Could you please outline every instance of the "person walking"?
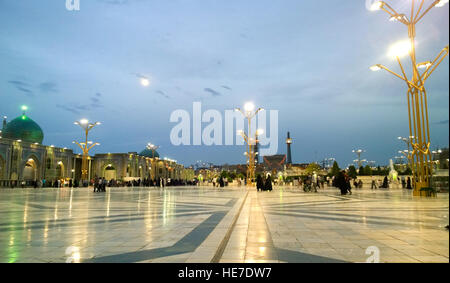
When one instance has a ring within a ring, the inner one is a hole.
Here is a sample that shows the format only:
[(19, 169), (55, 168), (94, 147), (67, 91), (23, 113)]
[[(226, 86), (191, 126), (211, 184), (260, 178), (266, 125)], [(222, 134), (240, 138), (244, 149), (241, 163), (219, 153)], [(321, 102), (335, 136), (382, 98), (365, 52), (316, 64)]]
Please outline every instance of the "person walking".
[(344, 171), (344, 176), (346, 183), (346, 189), (349, 195), (352, 195), (352, 190), (351, 185), (350, 178)]
[(273, 187), (272, 189), (272, 183), (271, 176), (269, 173), (268, 175), (265, 182), (265, 190), (270, 191), (272, 191)]
[(389, 184), (387, 176), (386, 175), (383, 181), (383, 188), (387, 188), (385, 189), (389, 188)]
[(345, 179), (345, 175), (343, 171), (340, 171), (336, 177), (335, 179), (335, 183), (336, 187), (340, 189), (341, 193), (341, 195), (346, 195), (347, 193), (347, 183)]
[(373, 176), (370, 178), (372, 179), (371, 182), (371, 188), (372, 190), (377, 189), (377, 185), (375, 180)]
[(261, 175), (258, 174), (256, 184), (257, 182), (256, 186), (257, 184), (257, 191), (262, 191), (264, 187), (264, 182), (261, 176)]
[(411, 179), (409, 176), (407, 179), (406, 185), (406, 189), (410, 190), (414, 189), (412, 187), (411, 181)]

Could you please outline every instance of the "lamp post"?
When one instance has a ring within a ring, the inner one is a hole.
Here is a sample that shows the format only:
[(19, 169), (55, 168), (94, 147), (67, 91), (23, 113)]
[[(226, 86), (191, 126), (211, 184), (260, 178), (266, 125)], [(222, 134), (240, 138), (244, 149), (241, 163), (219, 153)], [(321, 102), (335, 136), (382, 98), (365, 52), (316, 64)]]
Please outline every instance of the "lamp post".
[(152, 158), (155, 158), (155, 151), (161, 147), (156, 145), (155, 145), (151, 143), (148, 143), (146, 148), (152, 151)]
[(88, 180), (88, 166), (89, 152), (94, 146), (101, 145), (98, 143), (93, 143), (92, 141), (88, 141), (88, 135), (91, 129), (95, 127), (96, 126), (102, 124), (99, 122), (91, 123), (86, 119), (82, 119), (79, 121), (74, 122), (74, 124), (79, 126), (84, 130), (85, 136), (85, 140), (84, 142), (80, 142), (74, 141), (73, 143), (78, 145), (82, 151), (83, 154), (82, 159), (82, 170), (81, 168), (82, 176), (82, 181), (84, 181)]
[[(433, 61), (419, 62), (416, 61), (415, 41), (416, 33), (416, 24), (434, 7), (443, 7), (449, 0), (435, 0), (427, 9), (423, 10), (425, 0), (412, 0), (410, 17), (404, 14), (400, 14), (396, 11), (384, 1), (377, 1), (372, 4), (371, 11), (382, 10), (390, 15), (390, 20), (399, 22), (407, 26), (409, 40), (397, 43), (391, 47), (389, 54), (396, 59), (400, 66), (402, 74), (400, 75), (379, 64), (369, 67), (373, 71), (377, 71), (383, 69), (394, 75), (402, 80), (406, 83), (408, 89), (407, 93), (409, 124), (410, 136), (414, 136), (411, 145), (413, 149), (412, 153), (413, 167), (416, 172), (414, 180), (414, 196), (421, 196), (420, 190), (425, 187), (429, 187), (431, 183), (432, 171), (432, 157), (430, 148), (431, 144), (428, 115), (428, 111), (427, 94), (424, 86), (426, 81), (448, 54), (449, 51), (448, 46), (443, 49)], [(409, 79), (401, 62), (400, 57), (409, 55), (412, 63), (412, 78)], [(421, 3), (416, 11), (416, 2)]]
[(148, 143), (147, 145), (147, 149), (151, 150), (152, 151), (151, 166), (151, 179), (155, 178), (154, 177), (153, 170), (153, 163), (155, 159), (155, 154), (156, 150), (160, 148), (160, 146), (155, 145), (151, 143)]
[(359, 149), (357, 150), (352, 150), (352, 152), (357, 154), (358, 158), (358, 159), (354, 161), (356, 162), (357, 160), (358, 164), (358, 168), (360, 168), (362, 165), (361, 154), (366, 151), (363, 151), (365, 150)]
[(247, 134), (242, 130), (238, 130), (238, 134), (242, 136), (247, 145), (247, 151), (246, 149), (248, 165), (247, 172), (247, 185), (251, 185), (253, 180), (255, 176), (255, 155), (256, 157), (255, 148), (256, 144), (258, 141), (258, 136), (263, 134), (263, 130), (257, 130), (253, 136), (251, 129), (251, 121), (259, 112), (265, 110), (262, 108), (258, 108), (255, 112), (255, 104), (249, 102), (244, 105), (244, 110), (237, 108), (234, 110), (241, 112), (244, 117), (248, 120), (248, 130)]
[(439, 168), (440, 161), (439, 159), (440, 155), (442, 152), (443, 151), (439, 149), (439, 150), (432, 151), (433, 158), (432, 162), (433, 162), (434, 165), (435, 163), (435, 170), (436, 172)]
[[(415, 152), (411, 151), (412, 144), (414, 140), (414, 136), (410, 136), (409, 138), (402, 137), (398, 137), (398, 140), (405, 142), (405, 143), (407, 146), (407, 150), (401, 151), (398, 152), (407, 158), (409, 167), (411, 168), (413, 179), (416, 179), (415, 173), (416, 171), (416, 169), (414, 165), (414, 153)], [(415, 185), (414, 183), (413, 186)]]

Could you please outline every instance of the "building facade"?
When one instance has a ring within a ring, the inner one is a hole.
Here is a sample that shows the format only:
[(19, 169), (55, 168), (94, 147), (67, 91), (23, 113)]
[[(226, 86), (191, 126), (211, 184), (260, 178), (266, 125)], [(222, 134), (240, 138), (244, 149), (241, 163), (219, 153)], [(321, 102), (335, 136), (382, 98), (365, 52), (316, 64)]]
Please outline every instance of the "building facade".
[[(0, 134), (0, 187), (12, 187), (24, 185), (29, 186), (37, 181), (74, 180), (81, 180), (81, 172), (82, 156), (74, 153), (71, 149), (56, 147), (52, 145), (48, 146), (42, 144), (44, 134), (40, 126), (24, 113), (8, 123), (5, 116)], [(141, 152), (97, 154), (89, 158), (89, 178), (102, 177), (108, 180), (120, 180), (125, 181), (141, 179), (148, 179), (155, 180), (160, 178), (178, 180), (191, 180), (193, 173), (174, 161), (166, 159), (161, 159), (156, 151), (146, 149)]]

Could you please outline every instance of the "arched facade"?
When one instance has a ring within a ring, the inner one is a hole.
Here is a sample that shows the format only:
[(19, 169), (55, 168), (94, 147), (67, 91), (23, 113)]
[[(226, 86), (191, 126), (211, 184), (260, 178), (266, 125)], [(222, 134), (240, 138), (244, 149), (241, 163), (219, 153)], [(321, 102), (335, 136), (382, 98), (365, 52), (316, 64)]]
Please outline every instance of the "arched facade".
[(0, 154), (0, 180), (4, 180), (6, 175), (6, 162), (4, 157)]

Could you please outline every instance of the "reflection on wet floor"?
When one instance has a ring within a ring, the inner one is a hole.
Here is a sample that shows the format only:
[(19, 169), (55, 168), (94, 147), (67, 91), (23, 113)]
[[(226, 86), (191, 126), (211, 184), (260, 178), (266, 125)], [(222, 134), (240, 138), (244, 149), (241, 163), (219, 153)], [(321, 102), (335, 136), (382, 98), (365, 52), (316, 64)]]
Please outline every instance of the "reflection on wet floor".
[[(353, 196), (342, 197), (334, 190), (323, 190), (316, 194), (305, 193), (289, 188), (277, 188), (272, 192), (258, 192), (251, 188), (246, 198), (247, 190), (243, 188), (218, 189), (203, 187), (188, 187), (184, 188), (120, 188), (108, 189), (106, 193), (94, 193), (89, 189), (1, 189), (0, 194), (0, 262), (182, 262), (191, 261), (208, 262), (210, 254), (216, 252), (218, 241), (226, 244), (219, 262), (365, 262), (367, 258), (366, 249), (375, 245), (380, 251), (380, 261), (385, 262), (448, 262), (448, 231), (444, 229), (448, 222), (448, 195), (441, 195), (436, 199), (417, 199), (402, 191), (355, 191)], [(233, 217), (237, 219), (235, 225), (231, 225)]]

